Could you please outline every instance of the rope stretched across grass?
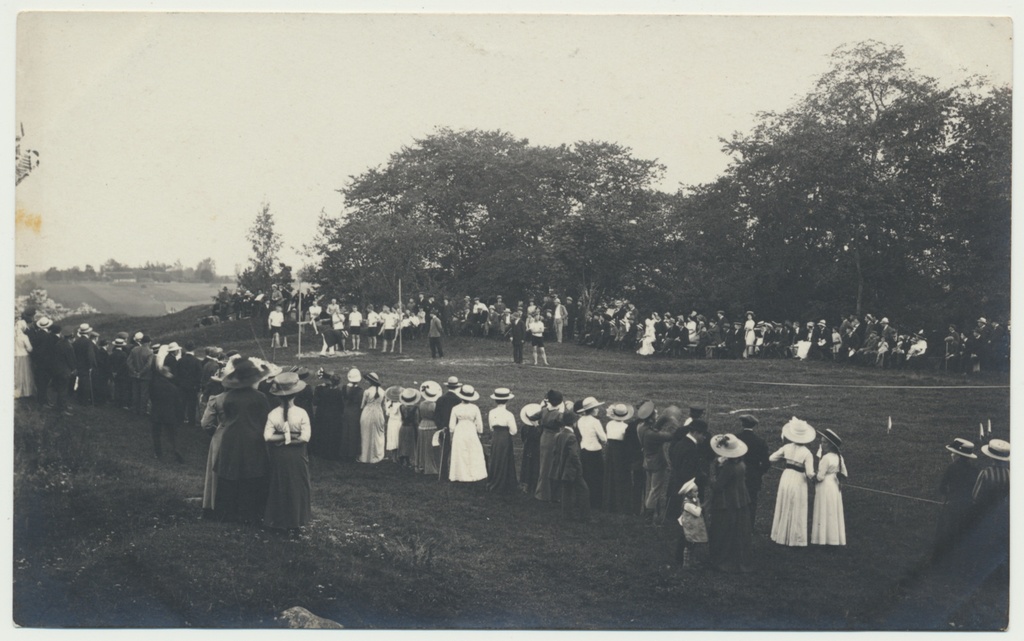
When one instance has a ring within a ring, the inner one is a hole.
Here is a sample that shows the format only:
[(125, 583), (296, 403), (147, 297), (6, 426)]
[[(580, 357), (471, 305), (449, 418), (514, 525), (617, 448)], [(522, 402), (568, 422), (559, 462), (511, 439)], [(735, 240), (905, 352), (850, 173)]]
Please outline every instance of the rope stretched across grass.
[[(874, 489), (843, 482), (840, 486), (844, 488), (848, 487), (885, 495), (918, 501), (940, 505), (943, 505), (943, 502), (929, 499)], [(780, 468), (772, 466), (770, 469), (781, 472), (785, 468)]]

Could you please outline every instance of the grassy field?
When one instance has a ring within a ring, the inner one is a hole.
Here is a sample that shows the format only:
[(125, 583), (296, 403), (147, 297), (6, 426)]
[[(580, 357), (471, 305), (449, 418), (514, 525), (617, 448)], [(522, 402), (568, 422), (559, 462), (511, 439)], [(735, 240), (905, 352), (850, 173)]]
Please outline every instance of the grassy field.
[[(767, 474), (755, 529), (757, 569), (753, 575), (728, 575), (709, 570), (683, 572), (670, 565), (675, 531), (643, 525), (638, 518), (597, 512), (589, 525), (560, 522), (557, 507), (523, 496), (497, 497), (477, 485), (442, 483), (388, 464), (371, 466), (311, 460), (314, 519), (305, 537), (296, 541), (257, 529), (200, 521), (200, 498), (209, 438), (183, 427), (185, 465), (153, 459), (148, 424), (115, 408), (85, 408), (68, 418), (18, 406), (15, 417), (14, 617), (19, 625), (34, 627), (271, 627), (280, 611), (297, 604), (352, 628), (748, 629), (1001, 629), (1008, 617), (1008, 576), (1001, 569), (979, 584), (938, 574), (925, 563), (939, 508), (933, 503), (872, 492), (852, 485), (924, 499), (938, 500), (937, 481), (949, 458), (942, 446), (954, 436), (975, 437), (979, 421), (992, 420), (994, 436), (1009, 439), (1009, 394), (1006, 377), (984, 375), (967, 379), (938, 372), (900, 372), (791, 361), (664, 360), (566, 345), (549, 345), (550, 368), (512, 365), (508, 344), (478, 339), (447, 339), (444, 359), (431, 361), (426, 340), (408, 342), (402, 355), (369, 354), (296, 360), (294, 348), (276, 353), (277, 362), (346, 371), (351, 366), (379, 372), (386, 385), (442, 380), (453, 374), (487, 392), (500, 385), (514, 389), (513, 411), (555, 387), (574, 400), (590, 394), (607, 401), (707, 404), (712, 432), (736, 431), (741, 410), (757, 414), (770, 447), (779, 446), (779, 427), (793, 414), (843, 435), (850, 477), (844, 493), (849, 545), (837, 551), (783, 548), (768, 540), (778, 473)], [(101, 332), (141, 328), (159, 338), (218, 344), (260, 355), (245, 321), (197, 330), (180, 329), (184, 314), (156, 319), (92, 319)], [(764, 383), (831, 384), (835, 387), (787, 387)]]
[(170, 282), (166, 283), (100, 282), (44, 282), (41, 285), (53, 300), (74, 309), (84, 302), (104, 313), (134, 316), (156, 316), (182, 310), (195, 305), (208, 305), (212, 303), (212, 298), (223, 285), (217, 284)]

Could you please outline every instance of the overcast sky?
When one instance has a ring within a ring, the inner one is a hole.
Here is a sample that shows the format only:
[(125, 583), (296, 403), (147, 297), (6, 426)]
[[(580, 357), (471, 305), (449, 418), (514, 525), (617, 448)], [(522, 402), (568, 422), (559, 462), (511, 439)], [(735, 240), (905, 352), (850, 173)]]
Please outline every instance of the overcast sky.
[(786, 109), (808, 91), (829, 65), (829, 54), (839, 45), (870, 39), (903, 46), (909, 66), (947, 86), (979, 73), (999, 85), (1011, 84), (1012, 24), (1009, 19), (650, 16), (402, 15), (22, 13), (17, 28), (16, 120), (25, 126), (24, 145), (40, 151), (42, 164), (15, 192), (17, 209), (42, 221), (38, 232), (18, 227), (15, 260), (32, 270), (102, 263), (110, 257), (129, 264), (180, 259), (187, 267), (210, 255), (223, 275), (248, 260), (249, 247), (244, 237), (262, 202), (269, 202), (286, 247), (281, 257), (297, 266), (303, 262), (294, 251), (313, 238), (318, 213), (338, 214), (344, 205), (338, 190), (353, 176), (386, 162), (390, 154), (441, 127), (505, 130), (534, 144), (555, 145), (582, 140), (612, 140), (667, 166), (662, 190), (712, 180), (728, 166), (718, 138), (752, 128), (757, 111)]

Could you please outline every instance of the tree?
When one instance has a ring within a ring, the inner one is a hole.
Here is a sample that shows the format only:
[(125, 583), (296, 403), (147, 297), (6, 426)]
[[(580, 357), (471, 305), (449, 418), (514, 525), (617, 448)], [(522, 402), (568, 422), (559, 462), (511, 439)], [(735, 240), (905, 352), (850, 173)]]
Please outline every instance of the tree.
[[(264, 203), (246, 236), (252, 246), (252, 253), (249, 266), (239, 275), (237, 283), (238, 287), (256, 292), (269, 292), (273, 283), (279, 282), (281, 270), (275, 271), (274, 266), (277, 262), (277, 254), (282, 245), (281, 237), (275, 230), (274, 220), (268, 203)], [(281, 267), (287, 267), (282, 262)]]
[(918, 263), (913, 258), (928, 248), (939, 207), (934, 192), (938, 164), (946, 139), (946, 118), (952, 93), (939, 90), (934, 80), (914, 73), (908, 68), (901, 48), (870, 41), (836, 49), (832, 67), (798, 105), (780, 114), (761, 113), (759, 125), (748, 135), (735, 134), (724, 146), (735, 158), (728, 175), (737, 182), (738, 204), (750, 229), (751, 247), (758, 257), (760, 309), (789, 314), (862, 312), (866, 302), (882, 308), (897, 308), (921, 281)]
[(208, 257), (200, 260), (195, 269), (196, 278), (205, 283), (209, 283), (216, 279), (216, 267), (214, 259)]

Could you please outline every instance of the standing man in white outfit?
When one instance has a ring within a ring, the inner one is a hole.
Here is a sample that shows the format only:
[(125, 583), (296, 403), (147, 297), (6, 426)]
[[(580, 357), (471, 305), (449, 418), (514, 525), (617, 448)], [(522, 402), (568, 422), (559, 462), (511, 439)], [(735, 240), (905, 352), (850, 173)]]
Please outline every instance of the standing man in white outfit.
[(553, 301), (554, 305), (553, 319), (557, 343), (563, 343), (563, 329), (567, 320), (568, 312), (564, 304), (561, 303), (560, 299), (556, 296)]

